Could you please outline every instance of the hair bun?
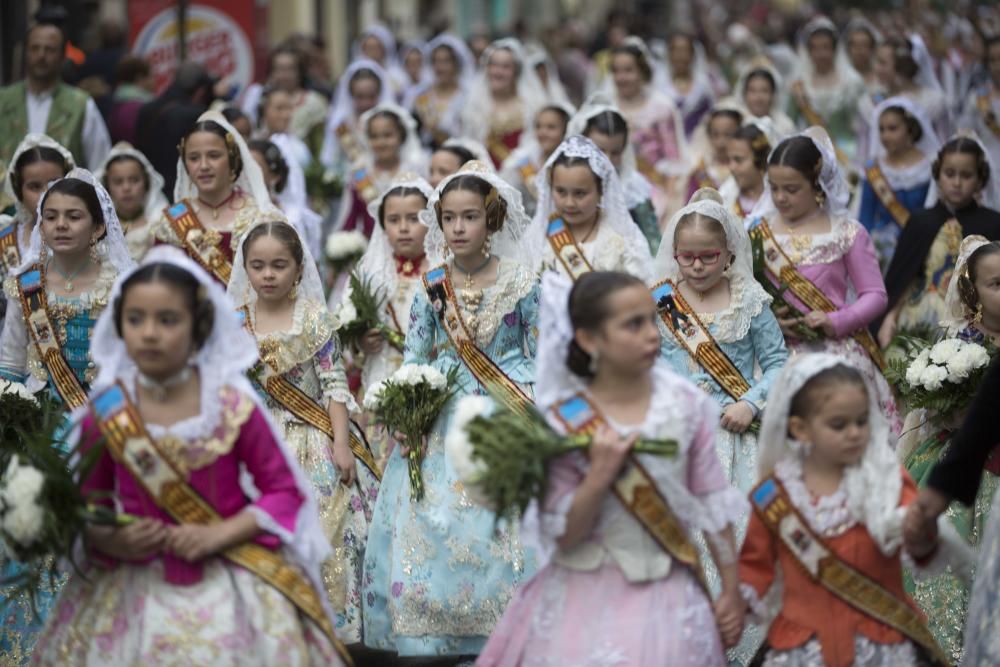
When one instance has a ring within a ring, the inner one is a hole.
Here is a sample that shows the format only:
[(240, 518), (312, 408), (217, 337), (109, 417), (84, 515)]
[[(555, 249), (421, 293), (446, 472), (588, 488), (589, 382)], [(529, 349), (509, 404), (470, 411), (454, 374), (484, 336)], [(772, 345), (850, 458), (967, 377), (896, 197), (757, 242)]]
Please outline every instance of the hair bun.
[(707, 187), (703, 187), (698, 189), (691, 197), (687, 204), (692, 204), (701, 201), (711, 201), (724, 206), (724, 200), (721, 194), (715, 189)]

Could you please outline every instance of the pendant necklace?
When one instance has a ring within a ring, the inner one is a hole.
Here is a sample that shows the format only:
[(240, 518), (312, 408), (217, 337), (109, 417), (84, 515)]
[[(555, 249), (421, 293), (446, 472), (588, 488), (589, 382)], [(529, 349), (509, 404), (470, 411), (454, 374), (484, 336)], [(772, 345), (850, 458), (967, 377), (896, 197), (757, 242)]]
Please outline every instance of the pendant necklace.
[(48, 268), (50, 268), (60, 275), (64, 281), (64, 291), (69, 292), (73, 292), (73, 280), (85, 269), (90, 265), (90, 259), (88, 256), (81, 265), (75, 270), (67, 274), (50, 259), (48, 263)]
[(156, 380), (141, 372), (137, 372), (137, 381), (139, 385), (148, 391), (154, 400), (161, 403), (165, 401), (167, 397), (167, 393), (169, 389), (185, 383), (191, 378), (192, 372), (192, 366), (185, 366), (182, 370), (162, 381)]
[(228, 196), (221, 202), (217, 205), (213, 205), (205, 201), (199, 196), (198, 200), (201, 205), (211, 210), (213, 220), (218, 220), (220, 210), (236, 197), (240, 190), (234, 187), (229, 196)]
[(471, 312), (468, 318), (467, 323), (474, 336), (478, 328), (478, 319), (475, 313), (481, 304), (484, 293), (482, 289), (476, 289), (474, 276), (479, 273), (489, 265), (491, 256), (488, 252), (483, 262), (473, 270), (469, 271), (462, 267), (456, 259), (454, 263), (466, 275), (463, 288), (460, 292), (462, 300), (466, 306)]

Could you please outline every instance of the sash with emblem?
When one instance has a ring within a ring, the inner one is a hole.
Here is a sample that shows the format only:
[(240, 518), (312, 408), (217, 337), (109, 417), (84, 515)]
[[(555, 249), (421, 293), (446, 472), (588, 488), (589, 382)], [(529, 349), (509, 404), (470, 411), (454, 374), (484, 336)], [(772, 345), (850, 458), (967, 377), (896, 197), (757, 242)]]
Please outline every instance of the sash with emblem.
[[(92, 398), (90, 409), (114, 460), (124, 466), (149, 494), (157, 505), (179, 523), (207, 525), (222, 522), (222, 517), (187, 481), (158, 443), (149, 434), (138, 412), (120, 383), (115, 383)], [(315, 588), (301, 572), (278, 553), (250, 541), (226, 549), (221, 555), (229, 561), (250, 571), (280, 591), (328, 637), (346, 664), (353, 664), (345, 648), (338, 639)]]
[(674, 284), (668, 279), (655, 286), (651, 291), (661, 319), (680, 345), (734, 400), (739, 401), (743, 395), (751, 389), (751, 385), (721, 348), (708, 329), (687, 303)]
[(69, 365), (61, 350), (54, 324), (48, 309), (44, 266), (36, 264), (18, 276), (16, 282), (25, 322), (39, 359), (44, 365), (58, 394), (69, 408), (76, 409), (86, 404), (86, 392), (77, 376)]
[(347, 123), (343, 122), (336, 128), (335, 133), (342, 151), (346, 156), (349, 163), (353, 164), (363, 159), (364, 155), (364, 150), (355, 133)]
[(232, 268), (231, 263), (219, 247), (223, 237), (219, 231), (206, 228), (197, 217), (189, 201), (185, 199), (165, 209), (164, 213), (168, 222), (181, 243), (185, 251), (205, 269), (224, 285), (229, 284)]
[(577, 244), (563, 219), (556, 213), (550, 217), (546, 232), (547, 239), (555, 255), (569, 275), (574, 281), (584, 274), (593, 271), (582, 250)]
[[(829, 134), (824, 120), (811, 104), (805, 89), (804, 83), (800, 80), (793, 84), (792, 89), (797, 105), (802, 115), (810, 126), (817, 126), (823, 128)], [(837, 160), (843, 167), (850, 167), (850, 162), (848, 158), (832, 139), (831, 135), (831, 141), (833, 145)]]
[(758, 485), (750, 494), (754, 511), (774, 537), (787, 549), (811, 578), (831, 593), (852, 607), (901, 633), (916, 644), (935, 664), (946, 666), (950, 663), (924, 622), (912, 607), (863, 573), (839, 559), (836, 553), (811, 528), (795, 507), (780, 481), (771, 476)]
[[(623, 505), (667, 554), (690, 568), (707, 593), (708, 589), (697, 549), (688, 536), (683, 526), (656, 485), (654, 480), (634, 455), (630, 455), (628, 465), (613, 487), (614, 494)], [(606, 421), (584, 394), (578, 394), (552, 407), (556, 417), (569, 434), (591, 434)]]
[[(763, 258), (767, 272), (782, 284), (787, 285), (791, 292), (810, 309), (829, 313), (836, 310), (836, 306), (814, 284), (801, 274), (773, 236), (766, 219), (759, 217), (750, 223), (748, 229), (752, 243), (759, 244), (763, 251)], [(862, 328), (851, 335), (864, 348), (879, 369), (885, 369), (885, 361), (878, 345), (869, 330)]]
[(379, 192), (367, 168), (360, 167), (352, 170), (351, 175), (352, 186), (364, 202), (368, 204), (378, 198)]
[(3, 269), (3, 273), (10, 274), (19, 266), (21, 262), (17, 239), (19, 227), (18, 223), (15, 222), (0, 230), (0, 265)]
[[(322, 432), (334, 442), (335, 436), (329, 413), (316, 401), (283, 375), (275, 368), (273, 359), (265, 350), (261, 350), (261, 360), (251, 369), (251, 374), (256, 384), (279, 404), (298, 418)], [(381, 473), (362, 430), (351, 420), (349, 427), (349, 446), (355, 457), (365, 465), (377, 479), (381, 480)], [(248, 308), (244, 305), (238, 312), (246, 328), (254, 335), (250, 322)]]
[(460, 311), (451, 279), (449, 267), (445, 264), (430, 271), (423, 276), (423, 283), (429, 302), (436, 313), (449, 340), (459, 357), (474, 377), (508, 408), (519, 414), (527, 414), (527, 410), (534, 401), (484, 353), (476, 345)]
[(992, 108), (990, 90), (988, 86), (984, 86), (977, 92), (976, 103), (977, 110), (982, 117), (984, 124), (988, 127), (995, 137), (1000, 138), (1000, 124), (995, 113)]
[(878, 164), (876, 160), (870, 160), (866, 166), (866, 178), (881, 203), (890, 213), (895, 221), (901, 228), (906, 226), (911, 215), (909, 211), (900, 203)]

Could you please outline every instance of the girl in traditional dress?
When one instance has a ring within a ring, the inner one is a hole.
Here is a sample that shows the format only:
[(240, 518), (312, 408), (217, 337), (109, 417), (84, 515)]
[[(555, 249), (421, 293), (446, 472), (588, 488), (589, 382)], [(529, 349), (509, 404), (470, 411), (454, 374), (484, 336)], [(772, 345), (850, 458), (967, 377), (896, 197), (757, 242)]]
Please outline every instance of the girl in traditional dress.
[(203, 114), (180, 142), (173, 205), (166, 210), (153, 229), (156, 239), (182, 248), (224, 286), (228, 284), (238, 239), (253, 225), (260, 214), (274, 208), (260, 169), (243, 139), (221, 114), (210, 111)]
[(422, 87), (430, 82), (432, 77), (432, 71), (430, 66), (428, 44), (422, 40), (407, 40), (401, 46), (399, 52), (399, 61), (406, 74), (406, 89), (400, 100), (407, 100), (415, 89)]
[(637, 37), (629, 37), (622, 46), (614, 49), (612, 59), (614, 102), (628, 123), (631, 142), (635, 150), (638, 170), (653, 184), (653, 201), (659, 218), (664, 219), (684, 202), (687, 176), (691, 168), (681, 114), (671, 98), (653, 83), (664, 81), (665, 74), (659, 69), (644, 42)]
[(363, 58), (368, 59), (378, 64), (387, 75), (387, 81), (390, 87), (391, 99), (395, 102), (401, 100), (407, 88), (407, 75), (399, 60), (396, 40), (391, 30), (382, 24), (374, 24), (367, 28), (352, 45), (351, 54), (352, 60)]
[(533, 68), (527, 66), (522, 44), (514, 38), (506, 38), (493, 42), (485, 51), (481, 60), (481, 70), (476, 76), (471, 86), (462, 116), (462, 127), (465, 135), (486, 145), (495, 167), (499, 168), (507, 158), (521, 143), (523, 135), (529, 135), (537, 110), (548, 102), (548, 97)]
[[(705, 394), (658, 361), (659, 333), (655, 324), (656, 307), (646, 285), (632, 275), (593, 271), (574, 282), (551, 272), (544, 277), (538, 363), (537, 402), (558, 432), (573, 430), (561, 411), (580, 405), (583, 417), (599, 420), (589, 455), (577, 452), (560, 457), (550, 464), (545, 498), (530, 509), (523, 522), (524, 535), (538, 542), (543, 568), (517, 592), (477, 664), (501, 667), (536, 664), (726, 666), (723, 644), (733, 645), (742, 631), (743, 603), (739, 598), (733, 528), (746, 511), (746, 503), (728, 483), (713, 450), (719, 409)], [(642, 487), (648, 484), (678, 531), (673, 544), (661, 545), (646, 532), (643, 514), (625, 506), (616, 494), (622, 476)], [(696, 559), (683, 557), (695, 535), (706, 534), (724, 581), (723, 593), (714, 604), (699, 583), (700, 567)], [(672, 439), (679, 445), (677, 455), (668, 459), (644, 454), (628, 455), (638, 437)], [(629, 458), (642, 463), (643, 476)]]
[[(1000, 344), (1000, 303), (994, 296), (1000, 283), (1000, 243), (987, 241), (983, 236), (972, 235), (964, 239), (945, 301), (949, 317), (941, 323), (944, 335), (985, 346)], [(961, 663), (964, 628), (970, 590), (969, 584), (954, 575), (924, 582), (907, 581), (908, 590), (928, 616), (931, 630), (955, 664)], [(952, 415), (951, 424), (924, 410), (915, 410), (908, 415), (899, 447), (901, 460), (918, 485), (925, 485), (933, 468), (943, 457), (963, 415)], [(995, 491), (1000, 485), (1000, 466), (995, 452), (987, 461), (975, 500), (970, 507), (951, 505), (946, 514), (959, 535), (974, 547), (982, 543)]]
[(272, 51), (268, 60), (268, 75), (266, 84), (255, 83), (249, 86), (244, 94), (242, 108), (255, 126), (259, 119), (260, 100), (263, 90), (267, 87), (285, 90), (291, 98), (292, 111), (289, 126), (287, 131), (317, 151), (322, 142), (322, 133), (329, 106), (323, 95), (306, 87), (308, 65), (302, 53), (291, 46), (280, 46)]
[(574, 135), (563, 142), (550, 157), (535, 179), (540, 201), (527, 238), (532, 255), (532, 268), (539, 271), (554, 270), (573, 278), (588, 270), (624, 271), (646, 281), (652, 278), (652, 261), (646, 240), (629, 215), (614, 165), (593, 142), (582, 136)]
[(548, 159), (566, 136), (569, 121), (577, 111), (571, 107), (551, 104), (539, 110), (534, 119), (534, 132), (530, 140), (521, 144), (504, 162), (500, 170), (500, 176), (520, 190), (528, 214), (533, 215), (538, 202), (538, 193), (535, 187), (535, 177), (542, 169)]
[[(266, 140), (251, 140), (248, 145), (251, 153), (261, 170), (270, 195), (271, 202), (281, 209), (289, 223), (295, 227), (306, 246), (314, 258), (321, 256), (322, 217), (310, 208), (304, 174), (301, 168), (293, 162), (289, 162), (284, 151), (276, 143)], [(271, 139), (281, 139), (277, 135)]]
[[(282, 221), (261, 222), (246, 234), (240, 246), (228, 295), (243, 313), (246, 328), (255, 338), (262, 361), (257, 377), (265, 402), (284, 442), (289, 446), (312, 485), (319, 502), (320, 520), (325, 536), (333, 548), (333, 555), (321, 566), (325, 590), (336, 618), (337, 635), (347, 644), (360, 644), (362, 637), (361, 574), (367, 535), (378, 487), (378, 468), (362, 437), (352, 433), (348, 414), (359, 409), (348, 387), (336, 332), (337, 322), (325, 306), (323, 290), (316, 264), (293, 227)], [(302, 409), (300, 398), (319, 409)], [(284, 382), (268, 381), (268, 376), (279, 378)]]
[(153, 223), (160, 220), (168, 201), (163, 193), (164, 179), (155, 169), (143, 154), (126, 142), (120, 142), (113, 147), (102, 167), (95, 174), (110, 194), (128, 243), (130, 255), (138, 263), (155, 241), (152, 234)]
[[(930, 560), (901, 550), (903, 509), (916, 498), (916, 485), (898, 462), (889, 444), (893, 436), (878, 404), (877, 391), (862, 372), (835, 354), (803, 354), (793, 358), (774, 382), (761, 428), (760, 482), (750, 495), (753, 510), (740, 557), (740, 588), (755, 619), (771, 619), (764, 665), (848, 667), (855, 665), (925, 665), (929, 659), (946, 662), (915, 604), (903, 591), (903, 563), (933, 575), (950, 563), (967, 569), (972, 556), (954, 534)], [(815, 562), (826, 563), (817, 572)], [(872, 582), (866, 588), (859, 577)]]
[(567, 135), (571, 136), (579, 134), (591, 140), (609, 159), (618, 173), (626, 207), (633, 221), (640, 229), (648, 242), (651, 253), (656, 253), (661, 237), (659, 224), (652, 200), (652, 186), (636, 168), (635, 150), (629, 140), (628, 124), (617, 109), (599, 95), (594, 95), (571, 121)]
[(714, 100), (713, 84), (710, 75), (704, 46), (690, 35), (678, 33), (671, 36), (668, 41), (667, 63), (668, 67), (666, 81), (668, 85), (667, 91), (682, 115), (685, 136), (690, 139), (706, 114), (712, 107)]
[(290, 132), (290, 125), (294, 110), (292, 95), (283, 89), (274, 87), (266, 87), (261, 93), (257, 128), (253, 136), (258, 139), (274, 139), (280, 137), (281, 146), (289, 159), (297, 164), (300, 168), (305, 169), (312, 163), (313, 159), (307, 144)]
[(800, 34), (798, 48), (801, 76), (791, 85), (791, 97), (790, 114), (801, 127), (818, 125), (825, 128), (839, 153), (838, 158), (845, 167), (851, 165), (857, 150), (854, 122), (858, 98), (864, 94), (864, 82), (837, 49), (838, 39), (836, 28), (828, 18), (820, 16), (807, 23)]
[(340, 77), (326, 126), (320, 158), (322, 164), (340, 178), (346, 179), (352, 164), (364, 158), (365, 131), (359, 120), (362, 115), (377, 105), (391, 102), (394, 98), (386, 73), (379, 64), (365, 57), (353, 61)]
[(740, 74), (735, 89), (746, 111), (747, 120), (769, 118), (773, 124), (776, 136), (782, 138), (795, 132), (795, 125), (784, 110), (787, 101), (782, 87), (783, 81), (778, 71), (770, 61), (762, 57), (753, 59)]
[[(30, 244), (30, 237), (36, 223), (38, 201), (50, 183), (61, 178), (75, 166), (72, 155), (67, 149), (45, 135), (29, 134), (21, 142), (8, 163), (9, 167), (5, 176), (3, 186), (6, 197), (14, 202), (14, 216), (0, 214), (0, 281), (4, 280), (22, 264), (22, 259)], [(0, 329), (3, 324), (8, 307), (6, 294), (0, 294)]]
[(913, 213), (923, 210), (932, 178), (931, 165), (940, 147), (934, 128), (922, 110), (906, 97), (893, 97), (882, 102), (876, 107), (872, 117), (872, 133), (869, 145), (878, 147), (865, 164), (865, 174), (860, 203), (859, 220), (871, 234), (883, 270), (887, 268), (893, 256), (899, 235)]
[(948, 101), (936, 74), (934, 62), (923, 40), (919, 35), (913, 34), (906, 38), (892, 37), (880, 44), (876, 51), (874, 69), (882, 84), (886, 95), (908, 97), (922, 110), (932, 123), (938, 136), (942, 141), (952, 133), (952, 122)]
[(727, 151), (730, 141), (742, 124), (742, 114), (737, 106), (721, 103), (706, 114), (704, 124), (696, 130), (692, 153), (695, 165), (689, 176), (688, 191), (689, 196), (699, 189), (708, 188), (718, 190), (730, 175)]
[(847, 206), (850, 193), (829, 137), (820, 128), (811, 128), (804, 133), (782, 141), (768, 160), (769, 191), (754, 213), (755, 219), (750, 224), (751, 240), (762, 245), (765, 276), (776, 287), (790, 287), (782, 295), (786, 304), (773, 304), (791, 354), (823, 351), (841, 355), (864, 373), (867, 381), (877, 389), (876, 399), (894, 434), (899, 434), (900, 418), (891, 392), (881, 372), (882, 356), (867, 328), (886, 308), (886, 292), (872, 241), (864, 227), (849, 217)]
[(866, 18), (859, 16), (849, 21), (841, 36), (841, 42), (844, 46), (844, 50), (850, 64), (862, 79), (865, 85), (866, 93), (870, 95), (882, 91), (882, 85), (873, 67), (873, 62), (876, 50), (883, 38), (879, 30)]
[(403, 173), (425, 174), (427, 169), (427, 159), (420, 145), (416, 121), (407, 111), (392, 102), (373, 107), (362, 116), (361, 123), (366, 132), (365, 151), (362, 159), (352, 165), (350, 176), (341, 204), (336, 226), (338, 231), (357, 230), (370, 237), (375, 223), (368, 213), (368, 205), (380, 196), (397, 176)]
[(417, 86), (406, 97), (403, 104), (420, 122), (420, 134), (422, 143), (426, 148), (437, 149), (449, 138), (462, 136), (462, 111), (475, 69), (475, 61), (464, 41), (449, 33), (444, 33), (432, 40), (427, 46), (433, 72), (433, 80)]
[[(661, 353), (674, 372), (684, 376), (709, 393), (722, 409), (721, 426), (715, 437), (715, 449), (729, 482), (743, 493), (748, 493), (756, 478), (757, 438), (749, 429), (767, 401), (768, 390), (788, 357), (782, 332), (770, 308), (771, 299), (754, 279), (749, 240), (741, 219), (727, 210), (714, 190), (702, 190), (670, 220), (656, 260), (656, 277), (653, 292), (660, 311)], [(748, 665), (763, 639), (760, 629), (753, 625), (739, 644), (728, 652), (731, 660)], [(693, 354), (700, 343), (715, 347), (714, 363), (706, 363)], [(708, 567), (707, 578), (715, 594), (721, 588), (718, 570)], [(746, 528), (745, 514), (734, 525), (739, 543)], [(670, 326), (673, 316), (684, 317), (692, 328)], [(719, 361), (736, 373), (719, 373)]]
[(947, 314), (943, 303), (964, 236), (979, 234), (991, 240), (1000, 240), (1000, 188), (993, 177), (994, 171), (982, 146), (974, 137), (954, 137), (941, 148), (932, 167), (934, 181), (928, 199), (929, 208), (912, 216), (900, 234), (895, 253), (886, 273), (885, 282), (888, 293), (888, 311), (877, 327), (879, 343), (886, 348), (898, 332), (916, 329), (934, 328)]
[[(38, 222), (31, 231), (31, 239), (19, 266), (6, 278), (5, 287), (9, 307), (0, 342), (0, 379), (23, 383), (33, 394), (44, 391), (68, 410), (82, 406), (96, 375), (96, 361), (91, 353), (95, 322), (108, 305), (111, 289), (117, 276), (133, 265), (111, 198), (89, 172), (77, 168), (47, 188), (38, 205)], [(51, 582), (46, 579), (42, 590), (31, 600), (10, 583), (1, 588), (0, 650), (15, 664), (26, 664), (64, 578)], [(21, 566), (0, 556), (0, 581), (18, 574)], [(29, 170), (24, 175), (35, 178)]]
[(449, 140), (447, 144), (440, 147), (432, 154), (429, 162), (428, 183), (434, 188), (447, 177), (455, 173), (466, 163), (479, 158), (468, 149)]
[(986, 40), (984, 47), (985, 63), (989, 76), (987, 80), (969, 94), (961, 117), (958, 124), (959, 130), (968, 130), (974, 132), (982, 141), (993, 164), (1000, 164), (1000, 123), (998, 119), (1000, 112), (1000, 35)]
[[(72, 575), (36, 648), (33, 662), (40, 665), (124, 665), (178, 661), (188, 664), (322, 665), (346, 663), (319, 589), (319, 564), (331, 551), (321, 532), (312, 490), (243, 374), (256, 362), (256, 346), (241, 326), (230, 300), (208, 274), (175, 248), (161, 247), (150, 251), (141, 267), (121, 275), (109, 296), (114, 305), (103, 313), (96, 329), (94, 356), (101, 370), (91, 398), (76, 414), (82, 422), (76, 439), (84, 449), (104, 446), (81, 491), (95, 503), (118, 508), (137, 519), (125, 526), (88, 528), (85, 572)], [(251, 502), (241, 483), (245, 478), (256, 489)], [(152, 491), (170, 484), (172, 493)]]
[(727, 155), (730, 174), (718, 190), (728, 210), (742, 220), (746, 218), (764, 195), (767, 161), (775, 141), (773, 126), (768, 117), (757, 119), (753, 119), (738, 129), (727, 145)]
[[(388, 459), (371, 528), (365, 562), (365, 645), (394, 651), (401, 656), (436, 655), (477, 655), (517, 586), (530, 568), (513, 526), (495, 523), (495, 515), (471, 502), (445, 457), (444, 442), (454, 407), (453, 400), (442, 412), (427, 439), (422, 465), (425, 494), (423, 500), (412, 500), (407, 470), (406, 447), (422, 443), (401, 443)], [(413, 301), (403, 363), (429, 364), (444, 372), (458, 366), (458, 395), (487, 393), (476, 371), (485, 356), (505, 376), (501, 384), (489, 388), (513, 401), (528, 402), (535, 375), (534, 358), (539, 286), (534, 273), (521, 262), (527, 219), (518, 193), (484, 165), (473, 161), (440, 184), (422, 218), (428, 229), (425, 245), (431, 269)], [(444, 323), (453, 318), (463, 323), (459, 331)]]

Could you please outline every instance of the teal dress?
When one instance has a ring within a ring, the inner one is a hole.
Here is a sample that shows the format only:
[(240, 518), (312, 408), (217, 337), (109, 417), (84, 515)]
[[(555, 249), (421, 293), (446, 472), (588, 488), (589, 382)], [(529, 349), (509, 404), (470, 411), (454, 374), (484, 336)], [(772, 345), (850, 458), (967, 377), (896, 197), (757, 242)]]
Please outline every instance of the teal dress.
[[(457, 365), (460, 388), (456, 397), (444, 408), (428, 438), (427, 451), (421, 468), (426, 494), (420, 502), (411, 500), (406, 460), (396, 448), (388, 458), (369, 531), (363, 574), (364, 644), (373, 648), (397, 652), (402, 656), (478, 654), (503, 613), (517, 585), (533, 572), (532, 563), (521, 548), (515, 527), (502, 523), (495, 526), (495, 514), (471, 502), (445, 455), (444, 442), (457, 400), (464, 395), (487, 393), (457, 355), (423, 289), (414, 297), (404, 352), (404, 363), (430, 365), (445, 373)], [(458, 298), (462, 318), (477, 331), (472, 335), (478, 347), (511, 379), (530, 393), (533, 381), (539, 289), (536, 277), (524, 266), (502, 259), (495, 286), (485, 290), (478, 308), (471, 310)]]
[[(94, 377), (95, 368), (89, 356), (90, 343), (96, 320), (106, 303), (106, 296), (114, 279), (114, 273), (100, 276), (94, 290), (77, 297), (67, 298), (48, 293), (49, 310), (67, 363), (86, 391)], [(28, 663), (39, 632), (43, 629), (47, 615), (67, 578), (65, 574), (50, 582), (45, 579), (35, 601), (36, 616), (27, 595), (17, 595), (13, 585), (0, 585), (0, 665), (24, 665)], [(25, 384), (34, 393), (44, 391), (57, 401), (62, 401), (45, 368), (38, 360), (26, 329), (13, 278), (6, 280), (5, 288), (10, 305), (0, 346), (0, 378)], [(0, 554), (0, 580), (6, 581), (20, 572), (22, 565)], [(57, 440), (70, 428), (68, 418), (62, 434), (56, 433)]]

